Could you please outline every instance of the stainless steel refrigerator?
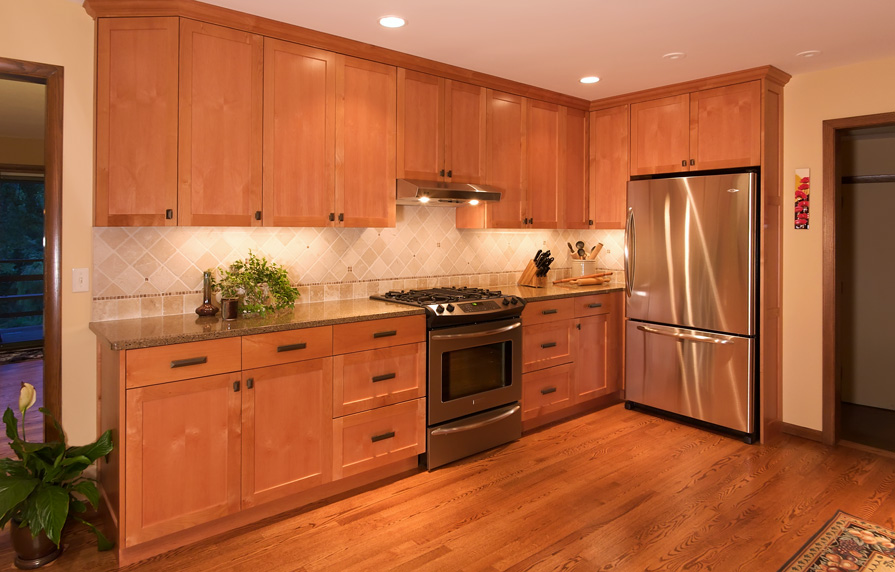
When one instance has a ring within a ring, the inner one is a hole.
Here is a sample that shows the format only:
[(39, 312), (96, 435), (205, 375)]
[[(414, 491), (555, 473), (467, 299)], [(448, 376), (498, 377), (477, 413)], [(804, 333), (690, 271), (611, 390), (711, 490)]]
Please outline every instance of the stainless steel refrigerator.
[(757, 278), (757, 173), (743, 173), (630, 181), (627, 190), (628, 213), (625, 232), (626, 313), (625, 380), (627, 406), (643, 405), (709, 423), (731, 431), (749, 442), (756, 438)]

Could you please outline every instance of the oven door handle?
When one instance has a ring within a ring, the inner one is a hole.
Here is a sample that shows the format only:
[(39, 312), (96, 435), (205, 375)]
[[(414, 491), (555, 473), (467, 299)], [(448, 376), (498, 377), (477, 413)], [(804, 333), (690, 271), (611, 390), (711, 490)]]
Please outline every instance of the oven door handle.
[(451, 434), (477, 429), (491, 424), (512, 416), (520, 410), (521, 406), (517, 404), (508, 410), (504, 411), (497, 415), (483, 420), (468, 424), (459, 425), (455, 425), (433, 429), (430, 434), (433, 436)]
[(430, 336), (432, 340), (448, 340), (463, 339), (476, 338), (500, 334), (510, 331), (521, 326), (521, 322), (515, 322), (515, 323), (496, 329), (479, 332), (475, 332), (455, 334), (433, 334)]

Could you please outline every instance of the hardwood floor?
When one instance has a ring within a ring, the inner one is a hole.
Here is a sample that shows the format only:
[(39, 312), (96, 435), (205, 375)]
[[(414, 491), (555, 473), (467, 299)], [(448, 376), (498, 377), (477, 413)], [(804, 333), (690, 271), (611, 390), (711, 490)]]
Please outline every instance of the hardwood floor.
[[(838, 509), (895, 529), (895, 460), (847, 448), (832, 448), (793, 436), (783, 436), (770, 445), (753, 445), (622, 408), (618, 405), (525, 435), (522, 440), (427, 473), (423, 472), (222, 535), (127, 568), (142, 571), (419, 571), (544, 571), (567, 570), (639, 572), (664, 570), (775, 571)], [(51, 569), (94, 572), (114, 569), (110, 553), (96, 553), (92, 539), (81, 528), (66, 535), (66, 551)], [(12, 569), (10, 553), (0, 552), (0, 570)]]

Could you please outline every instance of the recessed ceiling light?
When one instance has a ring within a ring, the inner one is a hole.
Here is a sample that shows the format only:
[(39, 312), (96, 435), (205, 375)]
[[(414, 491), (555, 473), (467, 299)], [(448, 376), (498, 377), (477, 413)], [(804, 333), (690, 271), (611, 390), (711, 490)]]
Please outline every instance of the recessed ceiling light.
[(821, 54), (822, 53), (818, 50), (807, 50), (796, 54), (797, 57), (810, 58), (814, 57)]
[(583, 84), (591, 84), (596, 83), (600, 81), (600, 78), (595, 76), (585, 76), (587, 77), (582, 77), (579, 81)]
[(682, 52), (672, 52), (666, 54), (662, 56), (664, 59), (673, 60), (678, 60), (686, 58), (686, 54)]
[(403, 27), (406, 23), (404, 19), (396, 16), (387, 16), (380, 18), (379, 22), (382, 26), (390, 28), (398, 28)]

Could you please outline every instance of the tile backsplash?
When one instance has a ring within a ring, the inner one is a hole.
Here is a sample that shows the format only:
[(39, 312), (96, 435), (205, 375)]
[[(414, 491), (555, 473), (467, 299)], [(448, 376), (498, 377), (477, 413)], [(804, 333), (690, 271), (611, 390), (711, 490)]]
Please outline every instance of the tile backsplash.
[(550, 276), (565, 277), (571, 267), (567, 242), (585, 241), (588, 249), (599, 242), (605, 245), (597, 260), (600, 268), (622, 270), (623, 230), (456, 230), (454, 208), (398, 207), (395, 229), (159, 227), (119, 228), (94, 228), (93, 321), (98, 321), (190, 313), (201, 303), (202, 272), (246, 257), (249, 249), (286, 268), (301, 294), (300, 303), (364, 297), (389, 290), (442, 285), (497, 286), (515, 284), (519, 273), (538, 250), (551, 250), (555, 259)]

